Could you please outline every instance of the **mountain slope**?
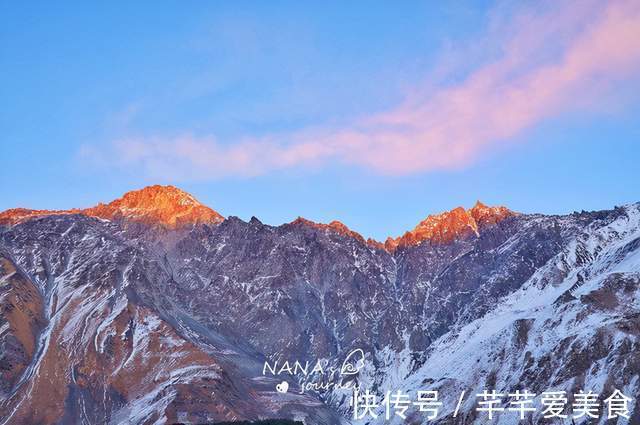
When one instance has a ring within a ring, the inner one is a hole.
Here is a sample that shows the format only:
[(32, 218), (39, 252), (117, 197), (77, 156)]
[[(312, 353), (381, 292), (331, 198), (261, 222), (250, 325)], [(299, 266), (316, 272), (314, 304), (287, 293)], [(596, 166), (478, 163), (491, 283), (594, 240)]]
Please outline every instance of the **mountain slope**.
[[(55, 215), (21, 224), (4, 234), (15, 248), (10, 255), (14, 260), (3, 257), (4, 264), (16, 262), (31, 272), (31, 285), (37, 289), (37, 298), (44, 307), (43, 329), (34, 329), (30, 336), (38, 340), (37, 347), (20, 379), (10, 386), (0, 407), (5, 423), (102, 423), (106, 417), (109, 423), (133, 422), (230, 420), (241, 418), (281, 417), (281, 407), (268, 402), (274, 391), (275, 382), (253, 382), (260, 367), (256, 360), (217, 341), (199, 341), (195, 345), (172, 316), (173, 324), (161, 316), (164, 310), (151, 299), (144, 300), (143, 287), (163, 281), (171, 282), (171, 276), (139, 247), (124, 238), (121, 228), (83, 216)], [(304, 397), (292, 397), (289, 408), (313, 410), (304, 417), (318, 418), (318, 423), (332, 423), (330, 416), (317, 401)], [(234, 361), (250, 371), (238, 369)]]

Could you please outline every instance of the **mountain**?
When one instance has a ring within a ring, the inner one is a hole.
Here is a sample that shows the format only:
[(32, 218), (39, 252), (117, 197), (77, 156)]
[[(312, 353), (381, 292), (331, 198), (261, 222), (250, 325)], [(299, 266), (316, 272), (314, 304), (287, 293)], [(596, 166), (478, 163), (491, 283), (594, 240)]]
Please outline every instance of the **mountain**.
[[(435, 424), (485, 424), (487, 415), (476, 411), (475, 397), (464, 399), (457, 416), (452, 417), (461, 391), (471, 394), (493, 389), (504, 393), (527, 389), (539, 395), (544, 390), (592, 390), (604, 396), (617, 388), (636, 399), (640, 393), (640, 204), (561, 216), (517, 213), (479, 203), (469, 210), (461, 208), (425, 219), (414, 230), (386, 245), (368, 241), (339, 222), (326, 225), (302, 219), (276, 227), (231, 217), (225, 219), (176, 188), (155, 186), (126, 194), (121, 200), (83, 210), (55, 211), (8, 210), (0, 218), (0, 424), (47, 423), (197, 423), (281, 418), (313, 424), (363, 423), (405, 423), (400, 417), (353, 421), (349, 388), (299, 392), (305, 374), (265, 373), (265, 362), (340, 363), (356, 348), (365, 353), (358, 373), (348, 379), (381, 397), (387, 391), (438, 390), (443, 403)], [(494, 423), (516, 424), (518, 416), (505, 410)], [(411, 411), (409, 423), (427, 423), (423, 413)], [(640, 423), (640, 409), (632, 406), (630, 423)], [(530, 416), (531, 423), (544, 423), (539, 410)], [(290, 390), (283, 394), (281, 382), (286, 380)]]
[(54, 215), (78, 214), (115, 221), (122, 220), (154, 225), (158, 225), (169, 228), (177, 228), (202, 223), (214, 224), (225, 220), (220, 214), (198, 202), (192, 195), (172, 186), (165, 186), (155, 185), (126, 193), (122, 198), (114, 200), (108, 204), (99, 204), (93, 208), (55, 211), (43, 210), (31, 210), (22, 208), (12, 209), (0, 213), (0, 224), (14, 224), (31, 218)]
[(478, 201), (473, 208), (466, 210), (462, 207), (458, 207), (450, 211), (435, 215), (431, 215), (421, 222), (411, 231), (406, 232), (403, 236), (394, 239), (390, 237), (385, 241), (385, 248), (390, 251), (394, 251), (399, 247), (404, 247), (419, 244), (427, 240), (438, 243), (448, 243), (472, 234), (478, 236), (481, 229), (487, 226), (495, 224), (509, 217), (516, 215), (513, 211), (501, 206), (495, 207), (489, 207)]

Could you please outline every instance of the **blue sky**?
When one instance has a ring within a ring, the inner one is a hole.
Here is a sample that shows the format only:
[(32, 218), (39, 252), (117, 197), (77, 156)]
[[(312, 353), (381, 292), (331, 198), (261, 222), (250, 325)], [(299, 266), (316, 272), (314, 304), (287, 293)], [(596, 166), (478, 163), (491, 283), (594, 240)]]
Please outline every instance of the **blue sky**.
[[(639, 38), (640, 14), (634, 2), (524, 3), (488, 2), (321, 2), (167, 2), (41, 3), (1, 2), (0, 7), (0, 117), (2, 153), (0, 210), (16, 207), (59, 209), (88, 206), (113, 199), (127, 191), (156, 183), (177, 185), (224, 215), (256, 216), (268, 224), (282, 224), (300, 215), (322, 223), (337, 219), (364, 235), (381, 239), (407, 231), (427, 215), (480, 200), (525, 212), (566, 213), (574, 210), (607, 208), (640, 200), (638, 161), (640, 157)], [(596, 46), (585, 54), (584, 43)]]

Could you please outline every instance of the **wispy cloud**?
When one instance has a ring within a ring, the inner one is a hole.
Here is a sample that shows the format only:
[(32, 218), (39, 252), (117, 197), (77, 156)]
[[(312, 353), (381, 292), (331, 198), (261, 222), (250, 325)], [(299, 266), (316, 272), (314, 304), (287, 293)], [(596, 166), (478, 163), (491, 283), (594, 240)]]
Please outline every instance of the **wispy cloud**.
[[(480, 156), (517, 140), (517, 135), (546, 119), (577, 108), (592, 106), (616, 84), (634, 77), (640, 70), (640, 2), (623, 0), (608, 2), (577, 2), (543, 12), (518, 11), (506, 21), (498, 18), (480, 45), (489, 53), (475, 68), (465, 64), (465, 77), (435, 86), (428, 82), (418, 84), (403, 104), (384, 112), (360, 119), (340, 128), (313, 128), (285, 134), (221, 143), (213, 137), (127, 138), (114, 141), (107, 150), (84, 147), (84, 153), (95, 158), (107, 158), (107, 163), (140, 168), (155, 176), (171, 176), (178, 179), (203, 179), (230, 176), (252, 176), (283, 168), (314, 165), (319, 166), (336, 162), (369, 168), (381, 173), (402, 174), (461, 167), (470, 164)], [(446, 70), (452, 66), (447, 59)]]

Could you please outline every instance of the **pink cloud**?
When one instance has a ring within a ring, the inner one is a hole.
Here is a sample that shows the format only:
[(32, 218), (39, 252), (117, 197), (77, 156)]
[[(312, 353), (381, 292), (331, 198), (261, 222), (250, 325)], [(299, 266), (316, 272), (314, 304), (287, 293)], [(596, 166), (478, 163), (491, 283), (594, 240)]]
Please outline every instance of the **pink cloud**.
[(461, 167), (473, 162), (480, 156), (513, 142), (521, 132), (559, 113), (597, 104), (598, 98), (616, 83), (635, 76), (640, 69), (640, 2), (623, 0), (610, 2), (577, 2), (546, 13), (522, 12), (491, 31), (484, 44), (500, 54), (468, 73), (467, 78), (456, 84), (428, 90), (418, 86), (405, 103), (383, 113), (365, 117), (341, 129), (314, 129), (223, 145), (212, 138), (137, 139), (114, 142), (112, 155), (121, 158), (122, 164), (141, 166), (154, 174), (170, 173), (179, 178), (212, 178), (232, 175), (253, 176), (277, 169), (339, 162), (366, 167), (382, 173), (402, 174)]

